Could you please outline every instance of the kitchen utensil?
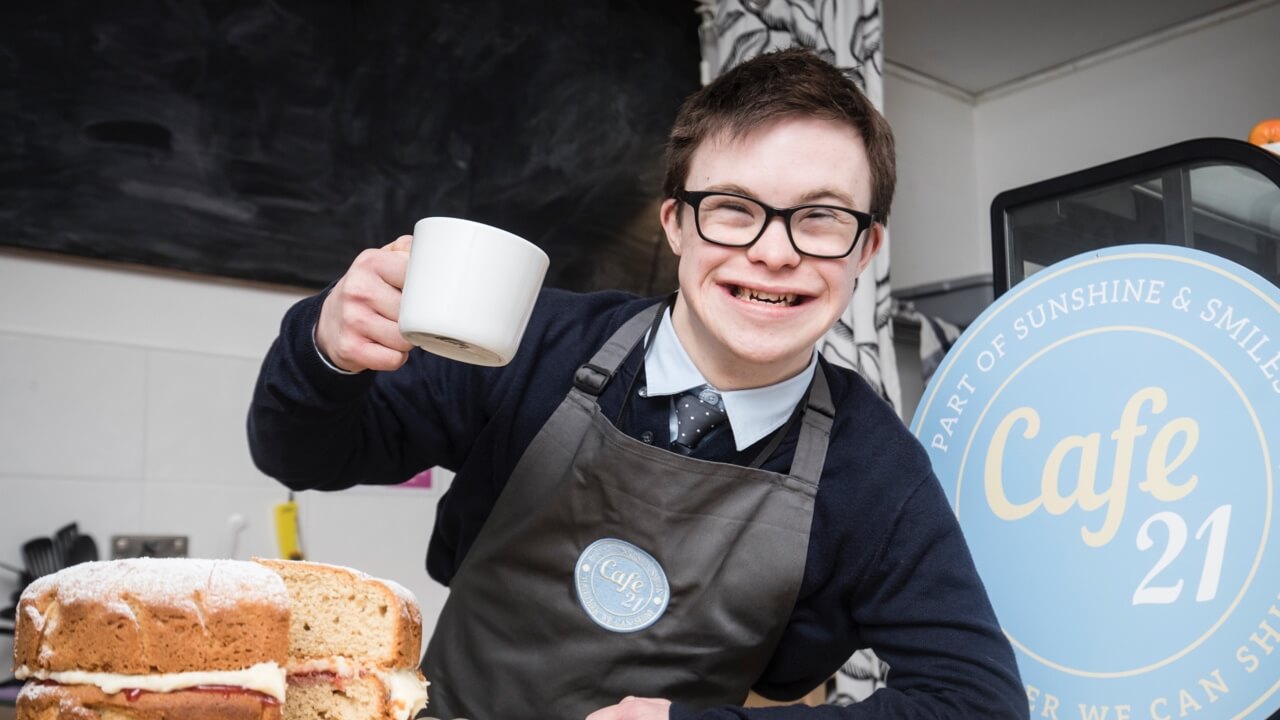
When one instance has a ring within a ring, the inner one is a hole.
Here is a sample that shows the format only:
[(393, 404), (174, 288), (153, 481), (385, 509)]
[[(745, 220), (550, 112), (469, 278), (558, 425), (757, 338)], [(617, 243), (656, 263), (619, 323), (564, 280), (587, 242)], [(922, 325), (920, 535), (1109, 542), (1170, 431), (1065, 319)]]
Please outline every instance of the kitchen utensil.
[(56, 572), (59, 568), (60, 563), (54, 541), (46, 536), (27, 541), (22, 547), (25, 564), (31, 575), (36, 578)]
[(66, 560), (72, 544), (79, 535), (77, 523), (72, 522), (57, 530), (54, 536), (54, 544), (58, 554), (60, 568), (67, 565)]
[(86, 562), (96, 561), (99, 557), (98, 549), (95, 542), (91, 536), (85, 535), (78, 535), (72, 543), (64, 559), (64, 566), (67, 567), (81, 563)]
[(14, 573), (20, 576), (24, 575), (25, 571), (21, 568), (10, 565), (6, 563), (0, 562), (0, 569), (4, 569)]

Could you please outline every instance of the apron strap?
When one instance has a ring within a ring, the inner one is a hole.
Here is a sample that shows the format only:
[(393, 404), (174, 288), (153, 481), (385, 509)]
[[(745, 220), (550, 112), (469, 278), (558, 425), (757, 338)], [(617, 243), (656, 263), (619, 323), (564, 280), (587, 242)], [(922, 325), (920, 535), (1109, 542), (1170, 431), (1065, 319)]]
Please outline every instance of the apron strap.
[(807, 406), (802, 418), (802, 425), (791, 467), (790, 475), (814, 487), (818, 485), (826, 457), (834, 414), (834, 407), (827, 378), (820, 362), (815, 369), (814, 377), (811, 383)]
[(575, 373), (574, 384), (576, 389), (592, 396), (598, 396), (646, 330), (658, 317), (658, 311), (667, 305), (665, 300), (654, 304), (642, 310), (621, 326), (587, 363), (579, 367)]

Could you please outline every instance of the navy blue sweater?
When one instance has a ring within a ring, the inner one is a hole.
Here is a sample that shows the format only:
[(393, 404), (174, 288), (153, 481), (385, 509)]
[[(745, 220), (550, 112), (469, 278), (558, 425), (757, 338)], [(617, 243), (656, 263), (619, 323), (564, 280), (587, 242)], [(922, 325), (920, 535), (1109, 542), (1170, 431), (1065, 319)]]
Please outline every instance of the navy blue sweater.
[[(1029, 714), (1011, 648), (1002, 633), (957, 524), (924, 451), (888, 405), (855, 373), (823, 363), (836, 409), (828, 455), (817, 495), (800, 597), (768, 669), (755, 683), (756, 692), (773, 699), (799, 698), (829, 677), (859, 648), (870, 647), (891, 666), (887, 685), (862, 703), (846, 708), (694, 709), (675, 703), (671, 718), (1023, 718)], [(618, 293), (575, 294), (551, 290), (541, 294), (516, 358), (503, 368), (483, 368), (450, 361), (416, 350), (401, 371), (345, 376), (324, 366), (312, 345), (312, 332), (324, 295), (305, 299), (289, 311), (262, 368), (248, 420), (251, 452), (260, 470), (294, 489), (338, 490), (358, 484), (394, 484), (436, 464), (457, 472), (450, 490), (441, 498), (427, 556), (427, 570), (434, 579), (448, 586), (522, 453), (571, 387), (573, 374), (625, 320), (653, 301)], [(631, 395), (618, 419), (626, 388), (643, 366), (641, 352), (633, 352), (599, 399), (602, 411), (630, 436), (667, 438), (669, 401)], [(715, 444), (709, 439), (695, 454), (705, 459), (744, 463), (768, 440), (738, 454), (729, 440)], [(798, 423), (763, 467), (786, 473), (798, 434)]]

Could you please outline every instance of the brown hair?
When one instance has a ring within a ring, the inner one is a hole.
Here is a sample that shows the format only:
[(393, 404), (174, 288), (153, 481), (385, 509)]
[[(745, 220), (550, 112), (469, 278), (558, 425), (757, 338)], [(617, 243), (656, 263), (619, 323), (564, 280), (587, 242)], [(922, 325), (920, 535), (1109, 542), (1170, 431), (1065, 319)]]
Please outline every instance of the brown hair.
[(686, 99), (679, 110), (668, 141), (663, 192), (670, 198), (684, 186), (694, 152), (704, 141), (725, 131), (733, 138), (741, 137), (776, 119), (791, 115), (815, 117), (850, 125), (858, 132), (865, 146), (872, 176), (871, 213), (882, 223), (888, 218), (896, 180), (894, 142), (892, 132), (886, 120), (849, 77), (808, 49), (792, 48), (762, 54), (731, 69)]

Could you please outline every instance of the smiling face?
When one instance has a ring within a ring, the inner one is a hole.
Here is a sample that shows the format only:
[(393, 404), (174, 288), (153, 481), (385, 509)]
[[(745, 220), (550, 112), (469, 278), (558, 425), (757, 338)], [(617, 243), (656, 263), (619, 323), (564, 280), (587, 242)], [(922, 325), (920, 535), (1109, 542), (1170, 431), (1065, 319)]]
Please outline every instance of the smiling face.
[[(818, 340), (833, 325), (850, 301), (856, 278), (880, 247), (882, 232), (879, 223), (863, 234), (851, 255), (838, 259), (821, 259), (799, 255), (792, 247), (781, 219), (773, 218), (758, 241), (748, 248), (725, 247), (706, 242), (697, 233), (692, 207), (670, 198), (662, 206), (661, 219), (669, 243), (679, 258), (679, 294), (672, 314), (675, 331), (696, 366), (712, 384), (723, 390), (757, 387), (781, 381), (805, 369)], [(747, 195), (779, 208), (810, 203), (838, 205), (864, 211), (869, 210), (872, 178), (863, 142), (853, 127), (826, 120), (787, 116), (737, 139), (723, 135), (708, 139), (694, 152), (684, 187), (690, 191), (716, 190)]]

